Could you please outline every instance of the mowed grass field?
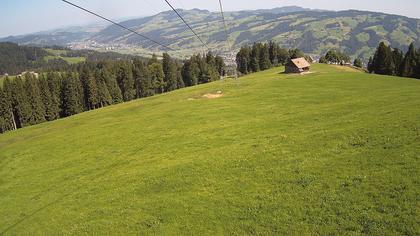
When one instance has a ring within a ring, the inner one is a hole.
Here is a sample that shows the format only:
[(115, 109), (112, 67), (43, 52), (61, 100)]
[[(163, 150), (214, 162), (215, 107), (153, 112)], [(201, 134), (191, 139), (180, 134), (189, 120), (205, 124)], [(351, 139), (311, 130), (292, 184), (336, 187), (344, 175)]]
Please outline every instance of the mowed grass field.
[[(420, 235), (420, 80), (366, 74), (346, 69), (324, 65), (314, 65), (310, 74), (304, 76), (279, 74), (284, 69), (278, 68), (232, 80), (219, 81), (102, 109), (0, 135), (0, 235), (112, 234), (167, 235), (269, 235), (324, 235), (329, 234), (370, 235)], [(224, 96), (214, 99), (203, 98), (204, 94), (222, 92)]]

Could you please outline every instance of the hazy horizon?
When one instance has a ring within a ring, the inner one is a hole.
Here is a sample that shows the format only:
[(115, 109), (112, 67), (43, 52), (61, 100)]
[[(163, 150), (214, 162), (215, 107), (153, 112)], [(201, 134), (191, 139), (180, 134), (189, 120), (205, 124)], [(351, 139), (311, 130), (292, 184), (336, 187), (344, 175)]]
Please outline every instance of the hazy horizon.
[[(3, 17), (0, 27), (0, 37), (21, 35), (75, 26), (83, 26), (106, 22), (70, 6), (59, 0), (33, 0), (29, 1), (19, 0), (12, 1), (4, 0), (0, 0), (0, 13)], [(351, 2), (332, 2), (328, 0), (301, 0), (298, 5), (295, 0), (269, 0), (259, 1), (243, 0), (238, 7), (237, 2), (225, 0), (223, 3), (226, 11), (252, 10), (261, 9), (270, 9), (279, 7), (294, 6), (298, 6), (306, 8), (339, 11), (352, 9), (356, 10), (382, 12), (384, 13), (401, 15), (413, 18), (420, 18), (420, 1), (412, 0), (404, 0), (397, 2), (389, 0), (379, 1), (374, 0), (367, 2), (364, 0), (355, 0)], [(120, 20), (157, 14), (160, 12), (170, 10), (164, 1), (157, 2), (150, 0), (144, 0), (136, 2), (132, 0), (122, 0), (117, 3), (107, 0), (103, 1), (97, 0), (90, 0), (86, 1), (78, 0), (74, 0), (73, 2), (114, 20)], [(171, 0), (171, 2), (176, 8), (189, 9), (195, 8), (212, 11), (219, 11), (218, 1), (197, 2), (192, 0)]]

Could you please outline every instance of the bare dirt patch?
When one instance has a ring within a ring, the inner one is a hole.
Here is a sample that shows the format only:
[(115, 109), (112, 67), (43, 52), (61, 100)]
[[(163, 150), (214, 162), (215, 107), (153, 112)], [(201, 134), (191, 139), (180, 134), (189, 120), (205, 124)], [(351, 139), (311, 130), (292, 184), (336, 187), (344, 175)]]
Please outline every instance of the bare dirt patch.
[(209, 99), (214, 99), (222, 97), (223, 95), (222, 91), (217, 91), (216, 93), (212, 93), (206, 94), (201, 97)]

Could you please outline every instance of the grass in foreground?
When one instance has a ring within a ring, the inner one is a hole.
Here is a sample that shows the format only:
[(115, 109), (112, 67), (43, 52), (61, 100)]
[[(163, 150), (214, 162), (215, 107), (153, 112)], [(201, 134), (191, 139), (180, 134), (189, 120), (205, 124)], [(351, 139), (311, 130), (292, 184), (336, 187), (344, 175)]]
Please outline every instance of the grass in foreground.
[[(237, 81), (227, 80), (176, 91), (168, 94), (123, 104), (28, 128), (0, 136), (0, 234), (201, 234), (205, 235), (224, 234), (378, 234), (420, 234), (419, 225), (420, 81), (350, 72), (323, 65), (315, 65), (313, 74), (302, 76), (278, 74), (279, 68), (243, 77)], [(224, 97), (205, 100), (202, 95), (223, 90)]]

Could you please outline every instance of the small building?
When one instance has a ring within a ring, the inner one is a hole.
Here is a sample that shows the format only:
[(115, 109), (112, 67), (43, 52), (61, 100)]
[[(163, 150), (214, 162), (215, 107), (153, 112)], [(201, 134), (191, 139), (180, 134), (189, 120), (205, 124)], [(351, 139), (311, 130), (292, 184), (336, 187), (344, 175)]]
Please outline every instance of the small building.
[(291, 59), (285, 66), (285, 73), (301, 73), (308, 72), (310, 69), (310, 65), (305, 58), (297, 58), (295, 59)]

